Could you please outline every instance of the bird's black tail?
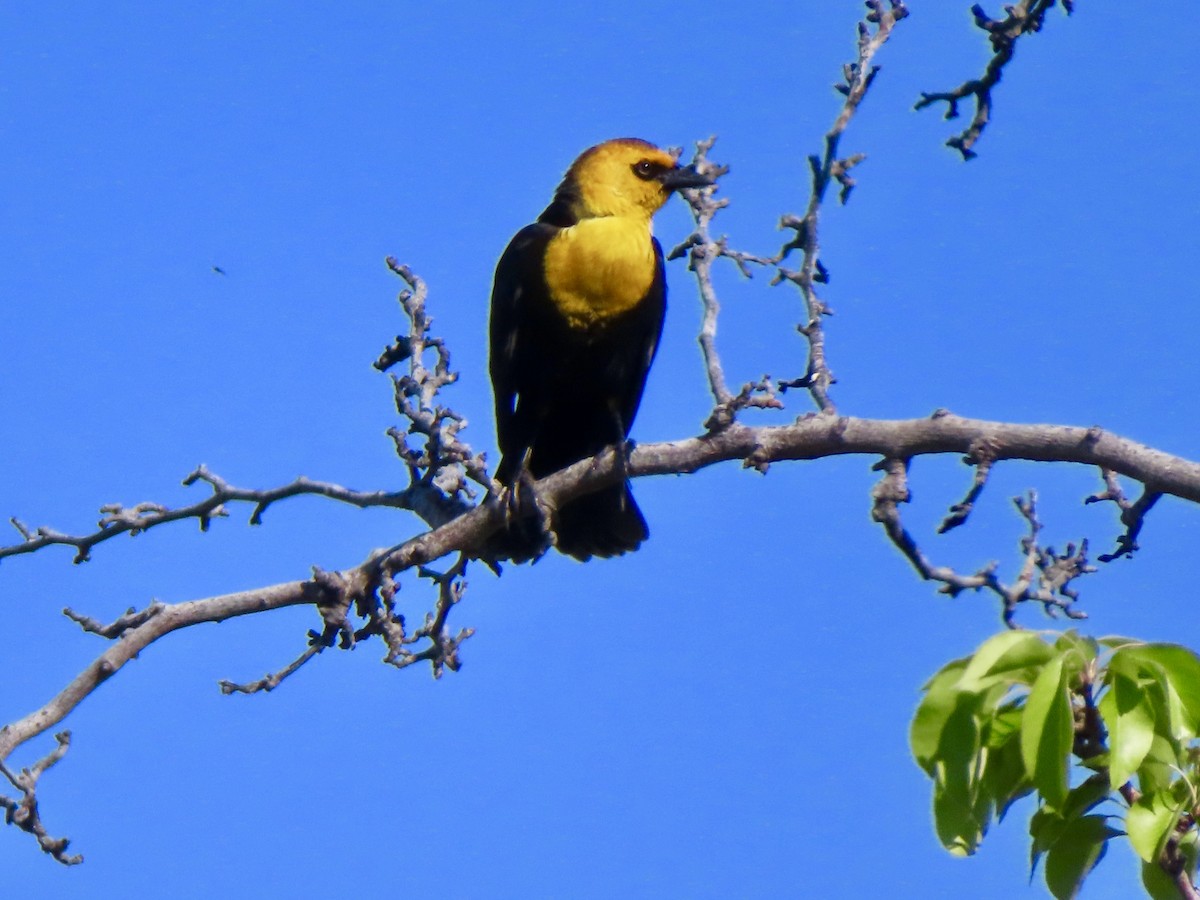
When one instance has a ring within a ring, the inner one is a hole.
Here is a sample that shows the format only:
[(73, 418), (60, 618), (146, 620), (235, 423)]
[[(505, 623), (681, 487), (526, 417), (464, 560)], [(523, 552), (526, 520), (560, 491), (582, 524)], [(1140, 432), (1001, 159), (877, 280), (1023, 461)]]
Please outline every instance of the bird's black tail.
[[(636, 550), (648, 536), (648, 526), (626, 482), (573, 500), (556, 514), (554, 524), (558, 551), (585, 562), (592, 557), (608, 558)], [(547, 539), (535, 517), (529, 516), (511, 520), (488, 540), (484, 556), (499, 560), (508, 559), (517, 565), (539, 557), (548, 547)]]
[(558, 512), (556, 524), (557, 550), (584, 562), (593, 556), (604, 558), (616, 556), (635, 550), (649, 535), (647, 524), (632, 495), (629, 484), (625, 482), (573, 500)]

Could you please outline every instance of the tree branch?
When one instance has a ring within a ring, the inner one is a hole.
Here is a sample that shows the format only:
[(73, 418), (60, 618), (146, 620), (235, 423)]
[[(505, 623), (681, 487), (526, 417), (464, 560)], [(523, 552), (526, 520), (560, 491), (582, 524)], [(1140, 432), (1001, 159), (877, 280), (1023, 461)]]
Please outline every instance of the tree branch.
[(1109, 500), (1115, 503), (1121, 510), (1121, 521), (1126, 527), (1126, 531), (1117, 538), (1117, 548), (1113, 553), (1103, 554), (1098, 558), (1104, 563), (1123, 556), (1131, 556), (1138, 548), (1137, 539), (1147, 514), (1161, 497), (1161, 493), (1147, 486), (1137, 501), (1131, 503), (1125, 496), (1116, 477), (1116, 473), (1103, 468), (1101, 473), (1106, 485), (1106, 490), (1086, 498), (1085, 503), (1091, 503)]
[[(445, 628), (448, 612), (461, 599), (466, 560), (481, 553), (489, 536), (503, 524), (510, 510), (495, 498), (391, 549), (373, 551), (357, 568), (331, 573), (316, 571), (311, 579), (176, 604), (154, 604), (142, 614), (130, 612), (107, 627), (69, 610), (68, 615), (88, 630), (118, 640), (45, 705), (0, 730), (0, 764), (26, 742), (58, 725), (79, 703), (152, 643), (181, 628), (289, 606), (312, 604), (321, 612), (326, 628), (298, 659), (279, 673), (245, 686), (222, 681), (225, 692), (269, 690), (342, 635), (343, 647), (377, 634), (389, 648), (385, 661), (400, 666), (429, 660), (436, 675), (459, 667), (458, 646), (473, 633), (467, 628), (452, 636)], [(727, 428), (681, 441), (637, 446), (627, 459), (612, 449), (538, 481), (533, 495), (555, 506), (628, 477), (689, 473), (729, 459), (763, 471), (773, 463), (858, 453), (886, 458), (888, 476), (876, 495), (876, 513), (907, 499), (902, 462), (923, 454), (953, 453), (968, 455), (986, 445), (992, 464), (1009, 459), (1082, 463), (1140, 481), (1151, 495), (1169, 494), (1200, 503), (1200, 465), (1094, 428), (1011, 424), (961, 418), (940, 410), (930, 418), (888, 421), (823, 415), (806, 417), (790, 425), (753, 427), (732, 423)], [(1015, 586), (1001, 589), (1007, 621), (1020, 598), (1067, 606), (1052, 596), (1087, 566), (1083, 551), (1059, 557), (1036, 546), (1037, 525), (1030, 506), (1026, 568)], [(399, 574), (415, 567), (439, 586), (439, 600), (424, 626), (408, 637), (403, 617), (393, 610)], [(65, 863), (65, 839), (48, 838), (37, 810), (35, 777), (21, 780), (22, 800), (2, 799), (11, 822), (36, 835), (40, 843)], [(911, 542), (896, 541), (926, 578), (938, 575)], [(459, 561), (442, 575), (422, 567), (453, 552)], [(985, 572), (956, 588), (991, 586)], [(906, 534), (896, 514), (888, 535)], [(367, 623), (355, 632), (350, 622), (351, 610)], [(526, 499), (519, 514), (536, 515), (532, 500)], [(408, 649), (418, 639), (430, 642), (423, 651)]]
[(36, 795), (37, 783), (42, 774), (63, 758), (69, 748), (70, 733), (65, 731), (56, 735), (57, 746), (30, 768), (22, 769), (19, 774), (12, 773), (0, 759), (0, 773), (23, 795), (19, 801), (0, 795), (0, 807), (4, 807), (6, 824), (15, 825), (35, 837), (43, 851), (65, 865), (76, 865), (83, 862), (83, 855), (67, 855), (69, 839), (51, 837), (42, 823)]
[[(731, 424), (740, 410), (746, 408), (782, 408), (768, 376), (755, 383), (746, 383), (736, 396), (729, 389), (716, 345), (717, 323), (720, 305), (712, 279), (712, 266), (715, 260), (722, 257), (732, 259), (745, 278), (753, 277), (748, 264), (771, 265), (774, 260), (731, 249), (725, 236), (715, 240), (711, 237), (710, 228), (714, 215), (729, 204), (727, 199), (716, 200), (715, 196), (715, 186), (705, 188), (685, 190), (680, 193), (688, 203), (696, 225), (695, 232), (667, 254), (668, 261), (688, 254), (688, 267), (695, 275), (703, 310), (701, 329), (698, 339), (705, 364), (706, 374), (715, 405), (704, 426), (711, 431), (719, 430)], [(718, 165), (708, 159), (708, 154), (715, 142), (716, 136), (697, 142), (691, 164), (698, 172), (718, 178), (728, 172), (728, 166)]]
[[(426, 312), (426, 283), (408, 267), (389, 257), (385, 260), (388, 268), (409, 286), (397, 297), (410, 323), (409, 336), (397, 338), (397, 343), (385, 349), (373, 365), (382, 371), (401, 359), (410, 361), (408, 374), (393, 377), (394, 396), (397, 410), (408, 423), (405, 429), (391, 428), (388, 433), (394, 440), (398, 454), (408, 466), (412, 488), (437, 488), (437, 496), (444, 495), (447, 504), (457, 504), (459, 513), (475, 495), (466, 483), (469, 478), (491, 493), (492, 485), (482, 455), (477, 454), (457, 436), (467, 423), (462, 416), (436, 402), (441, 390), (457, 381), (458, 373), (451, 370), (449, 349), (443, 340), (429, 334), (433, 319)], [(421, 435), (427, 439), (421, 449), (408, 446), (408, 435)], [(425, 363), (426, 350), (435, 355), (431, 366)]]
[[(409, 472), (409, 486), (401, 491), (361, 491), (301, 476), (288, 484), (268, 489), (238, 488), (201, 464), (181, 482), (187, 487), (202, 481), (211, 488), (211, 495), (193, 504), (175, 509), (156, 502), (142, 502), (128, 508), (120, 504), (103, 505), (96, 532), (71, 535), (48, 527), (32, 528), (14, 517), (9, 520), (23, 539), (18, 543), (0, 547), (0, 560), (55, 545), (75, 547), (74, 563), (88, 562), (93, 547), (124, 533), (134, 536), (160, 525), (195, 518), (205, 532), (214, 518), (229, 516), (226, 505), (235, 502), (254, 503), (249, 522), (258, 526), (269, 505), (299, 495), (314, 495), (359, 507), (386, 507), (414, 512), (430, 527), (441, 525), (473, 507), (474, 494), (467, 485), (467, 478), (491, 490), (491, 482), (483, 458), (457, 436), (467, 422), (455, 412), (435, 403), (440, 390), (456, 382), (458, 375), (450, 369), (450, 353), (443, 340), (428, 334), (433, 320), (425, 311), (426, 285), (408, 268), (389, 256), (385, 264), (409, 286), (398, 297), (410, 325), (409, 335), (398, 337), (373, 364), (382, 371), (406, 359), (410, 364), (408, 374), (392, 377), (396, 406), (409, 423), (405, 431), (395, 428), (388, 430)], [(424, 448), (410, 448), (406, 440), (411, 433), (426, 436)], [(426, 350), (436, 355), (432, 365), (425, 365)]]
[(1016, 497), (1013, 502), (1029, 526), (1029, 532), (1020, 542), (1025, 561), (1015, 582), (1006, 585), (998, 576), (998, 563), (992, 561), (971, 575), (964, 575), (950, 567), (933, 564), (901, 521), (899, 506), (910, 501), (907, 479), (908, 460), (889, 458), (876, 465), (885, 475), (872, 491), (873, 503), (872, 518), (883, 526), (888, 537), (910, 562), (923, 579), (942, 583), (941, 592), (953, 597), (965, 590), (989, 590), (1002, 600), (1002, 617), (1007, 627), (1016, 628), (1014, 617), (1019, 604), (1030, 601), (1041, 603), (1047, 614), (1054, 617), (1059, 610), (1072, 619), (1086, 618), (1086, 614), (1073, 609), (1071, 605), (1078, 597), (1070, 583), (1077, 577), (1097, 571), (1087, 560), (1087, 539), (1081, 542), (1078, 549), (1071, 543), (1061, 555), (1038, 544), (1037, 536), (1042, 526), (1036, 515), (1036, 495), (1031, 491), (1027, 497)]
[[(966, 454), (981, 440), (989, 444), (994, 461), (1072, 462), (1102, 468), (1139, 481), (1156, 492), (1200, 503), (1200, 465), (1096, 428), (1004, 423), (965, 418), (941, 411), (926, 419), (882, 420), (827, 416), (809, 417), (788, 425), (752, 427), (736, 424), (723, 431), (674, 442), (638, 445), (624, 463), (612, 449), (577, 463), (536, 483), (536, 494), (556, 506), (629, 477), (691, 473), (722, 461), (741, 460), (746, 467), (765, 468), (771, 464), (853, 454), (904, 460), (928, 454)], [(507, 514), (503, 506), (490, 501), (392, 549), (375, 551), (360, 566), (336, 574), (339, 586), (314, 578), (178, 604), (158, 604), (158, 612), (126, 627), (106, 626), (109, 637), (123, 636), (42, 710), (0, 730), (0, 761), (22, 742), (56, 725), (89, 693), (148, 645), (179, 628), (289, 606), (308, 604), (329, 607), (342, 598), (356, 599), (381, 587), (381, 575), (393, 575), (458, 551), (476, 554)], [(534, 514), (530, 500), (521, 513)]]
[[(1016, 3), (1005, 7), (1007, 15), (1002, 21), (988, 17), (981, 6), (976, 4), (971, 9), (976, 26), (988, 33), (994, 54), (980, 78), (967, 81), (950, 91), (929, 93), (923, 92), (913, 108), (920, 110), (939, 102), (947, 102), (946, 120), (958, 118), (958, 102), (972, 96), (975, 103), (975, 113), (971, 122), (963, 132), (948, 139), (946, 145), (958, 150), (964, 160), (970, 160), (977, 155), (973, 148), (990, 121), (992, 106), (992, 91), (1001, 80), (1004, 69), (1013, 57), (1018, 39), (1027, 34), (1041, 31), (1046, 14), (1059, 0), (1020, 0)], [(1061, 0), (1065, 11), (1069, 15), (1073, 12), (1074, 0)]]
[[(811, 191), (805, 216), (784, 215), (779, 226), (793, 228), (795, 235), (771, 258), (731, 249), (726, 236), (714, 240), (709, 231), (714, 216), (729, 203), (727, 199), (715, 200), (715, 187), (681, 192), (691, 208), (697, 229), (666, 256), (670, 260), (689, 254), (689, 268), (695, 275), (704, 312), (699, 336), (708, 382), (716, 404), (704, 426), (712, 432), (728, 427), (743, 408), (783, 408), (769, 375), (743, 385), (735, 396), (728, 386), (716, 347), (717, 317), (721, 307), (711, 277), (712, 263), (721, 256), (733, 260), (744, 277), (751, 278), (750, 264), (777, 266), (772, 285), (791, 280), (799, 287), (806, 306), (806, 322), (797, 328), (808, 342), (809, 356), (804, 377), (779, 382), (779, 392), (800, 386), (808, 389), (820, 411), (835, 412), (827, 390), (835, 380), (825, 358), (822, 317), (833, 313), (816, 295), (814, 283), (827, 281), (827, 272), (819, 258), (818, 229), (819, 211), (831, 182), (841, 184), (840, 200), (844, 205), (855, 183), (848, 172), (865, 159), (864, 153), (841, 159), (837, 154), (838, 143), (880, 68), (870, 63), (898, 22), (909, 14), (901, 0), (866, 0), (867, 20), (858, 24), (857, 60), (844, 66), (845, 82), (834, 86), (846, 98), (830, 131), (825, 136), (825, 157), (809, 156), (812, 173)], [(712, 163), (707, 156), (716, 139), (712, 137), (699, 142), (691, 163), (701, 172), (719, 177), (729, 169)], [(800, 271), (792, 271), (780, 266), (794, 248), (804, 252)]]
[[(806, 388), (820, 412), (837, 412), (828, 390), (836, 380), (826, 360), (822, 319), (833, 312), (817, 295), (814, 284), (828, 282), (828, 273), (820, 260), (819, 213), (829, 186), (836, 181), (841, 187), (839, 198), (844, 205), (855, 183), (848, 172), (866, 158), (862, 153), (844, 159), (838, 155), (839, 142), (880, 69), (872, 63), (874, 56), (888, 39), (897, 23), (909, 14), (901, 0), (889, 0), (889, 7), (881, 0), (868, 0), (866, 22), (860, 22), (856, 61), (843, 66), (844, 81), (834, 87), (846, 98), (832, 128), (826, 133), (824, 155), (810, 155), (811, 191), (805, 214), (799, 217), (789, 214), (782, 217), (779, 227), (793, 229), (794, 235), (780, 250), (775, 260), (781, 264), (795, 248), (804, 255), (799, 270), (790, 270), (780, 265), (772, 284), (790, 281), (800, 290), (806, 309), (806, 322), (796, 327), (807, 341), (809, 351), (805, 375), (779, 384), (780, 389)], [(873, 33), (868, 23), (875, 26)]]
[(20, 543), (0, 547), (0, 559), (33, 552), (54, 544), (76, 548), (74, 563), (88, 562), (93, 547), (122, 534), (137, 535), (161, 525), (191, 519), (197, 519), (201, 531), (207, 531), (213, 518), (229, 516), (226, 504), (237, 502), (254, 503), (248, 523), (259, 526), (266, 508), (278, 501), (300, 495), (316, 495), (361, 508), (385, 507), (416, 512), (430, 525), (436, 525), (460, 513), (464, 506), (447, 503), (441, 491), (419, 481), (403, 491), (358, 491), (329, 482), (315, 481), (302, 476), (287, 484), (267, 489), (238, 488), (201, 465), (181, 481), (188, 487), (199, 481), (210, 485), (213, 494), (196, 503), (174, 509), (158, 503), (143, 502), (129, 508), (115, 503), (102, 506), (97, 530), (87, 534), (72, 535), (47, 527), (30, 528), (15, 518), (9, 520), (24, 539)]

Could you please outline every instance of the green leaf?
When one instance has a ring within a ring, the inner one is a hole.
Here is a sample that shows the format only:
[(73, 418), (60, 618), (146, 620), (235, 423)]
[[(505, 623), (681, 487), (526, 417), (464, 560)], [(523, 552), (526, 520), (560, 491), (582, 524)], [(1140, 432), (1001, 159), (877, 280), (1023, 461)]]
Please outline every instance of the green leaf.
[(1148, 660), (1140, 661), (1141, 682), (1154, 716), (1156, 734), (1163, 736), (1178, 752), (1181, 742), (1185, 742), (1192, 737), (1192, 730), (1189, 719), (1181, 700), (1162, 667)]
[(940, 685), (955, 686), (963, 671), (970, 660), (969, 656), (951, 660), (940, 669), (920, 688), (924, 692), (930, 692)]
[(1198, 860), (1200, 860), (1200, 834), (1194, 824), (1179, 840), (1179, 852), (1183, 855), (1185, 862), (1185, 870), (1191, 880), (1195, 881)]
[(1023, 713), (1024, 697), (1017, 701), (1011, 701), (996, 709), (992, 716), (984, 721), (984, 744), (990, 748), (1000, 747), (1019, 735)]
[(1020, 742), (1015, 731), (1007, 742), (988, 749), (981, 779), (981, 790), (995, 807), (997, 819), (1002, 820), (1012, 804), (1032, 791), (1032, 784), (1027, 776), (1021, 754)]
[(977, 691), (997, 682), (1012, 683), (1031, 683), (1036, 676), (1038, 669), (1054, 656), (1054, 652), (1048, 644), (1035, 634), (1025, 631), (1007, 631), (986, 640), (972, 656), (962, 675), (959, 685), (960, 689)]
[(1160, 643), (1144, 645), (1124, 651), (1161, 666), (1171, 686), (1178, 695), (1187, 714), (1190, 736), (1194, 737), (1200, 730), (1200, 658), (1192, 651), (1180, 645)]
[[(1107, 776), (1100, 774), (1094, 774), (1070, 791), (1060, 811), (1043, 805), (1031, 816), (1029, 831), (1031, 837), (1030, 878), (1034, 875), (1040, 857), (1057, 843), (1069, 829), (1077, 824), (1091, 809), (1108, 799), (1110, 795)], [(1111, 829), (1109, 837), (1121, 833)]]
[(933, 808), (936, 832), (944, 847), (955, 855), (969, 855), (975, 852), (986, 830), (990, 816), (991, 805), (986, 797), (980, 797), (976, 775), (980, 746), (979, 728), (974, 709), (975, 695), (960, 692), (955, 707), (944, 722), (936, 754), (934, 803)]
[(1185, 743), (1195, 737), (1195, 727), (1179, 695), (1165, 673), (1160, 670), (1160, 682), (1156, 685), (1161, 694), (1160, 705), (1166, 710), (1165, 725), (1157, 723), (1156, 730), (1167, 735), (1174, 741)]
[(1181, 767), (1181, 749), (1178, 744), (1156, 732), (1153, 739), (1150, 750), (1138, 772), (1139, 787), (1143, 794), (1150, 795), (1167, 791), (1177, 776), (1177, 769)]
[(1045, 872), (1046, 884), (1057, 900), (1069, 900), (1076, 897), (1086, 877), (1107, 851), (1107, 839), (1120, 834), (1106, 824), (1106, 816), (1090, 815), (1071, 821), (1047, 853)]
[(1154, 900), (1178, 900), (1180, 895), (1173, 879), (1164, 872), (1157, 862), (1150, 863), (1142, 861), (1141, 866), (1141, 878), (1148, 895)]
[(1124, 647), (1138, 645), (1144, 643), (1138, 639), (1121, 636), (1112, 635), (1099, 638), (1097, 642), (1100, 645), (1110, 649), (1116, 650)]
[(1117, 789), (1124, 785), (1141, 766), (1152, 746), (1155, 722), (1151, 699), (1137, 682), (1114, 669), (1109, 669), (1109, 689), (1100, 700), (1099, 709), (1109, 733), (1109, 771), (1112, 789)]
[(919, 704), (910, 727), (910, 747), (917, 762), (932, 778), (942, 735), (947, 721), (958, 705), (960, 693), (956, 685), (967, 664), (967, 658), (950, 662), (929, 680), (925, 686), (926, 695)]
[(1108, 799), (1111, 795), (1108, 779), (1102, 775), (1094, 774), (1078, 785), (1070, 791), (1061, 811), (1063, 818), (1069, 820), (1080, 817), (1089, 812), (1096, 806)]
[(1066, 798), (1068, 787), (1068, 756), (1073, 746), (1073, 719), (1069, 695), (1067, 691), (1064, 659), (1060, 656), (1045, 666), (1034, 683), (1026, 703), (1022, 721), (1021, 746), (1024, 763), (1035, 787), (1051, 806), (1058, 808)]
[(1035, 873), (1039, 859), (1058, 839), (1066, 828), (1066, 821), (1054, 810), (1043, 805), (1033, 815), (1030, 820), (1029, 831), (1031, 839), (1030, 856), (1030, 880)]
[(1142, 797), (1127, 810), (1125, 818), (1126, 831), (1133, 849), (1144, 862), (1155, 864), (1170, 833), (1174, 828), (1180, 809), (1163, 794), (1159, 793)]
[(1094, 659), (1098, 653), (1098, 643), (1090, 637), (1081, 637), (1075, 629), (1071, 629), (1059, 635), (1054, 645), (1054, 649), (1062, 654), (1074, 653), (1077, 657), (1077, 662), (1084, 663)]
[(986, 827), (990, 819), (990, 810), (979, 810), (972, 795), (960, 781), (945, 785), (940, 784), (935, 787), (933, 809), (935, 830), (944, 848), (952, 855), (962, 857), (973, 855), (977, 850), (986, 832)]

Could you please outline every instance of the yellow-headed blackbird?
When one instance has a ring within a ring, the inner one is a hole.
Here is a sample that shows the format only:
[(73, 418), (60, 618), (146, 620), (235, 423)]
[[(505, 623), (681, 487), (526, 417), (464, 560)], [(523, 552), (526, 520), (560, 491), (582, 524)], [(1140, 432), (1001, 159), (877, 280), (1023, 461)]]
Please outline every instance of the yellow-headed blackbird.
[[(586, 150), (571, 166), (544, 213), (514, 236), (498, 263), (491, 302), (490, 360), (501, 461), (496, 474), (499, 482), (512, 486), (525, 474), (539, 479), (628, 438), (662, 329), (666, 299), (662, 247), (652, 235), (651, 219), (677, 188), (711, 185), (713, 179), (676, 164), (672, 155), (639, 139), (616, 139)], [(553, 524), (559, 550), (578, 559), (615, 556), (637, 548), (649, 532), (627, 482), (576, 499), (558, 510)], [(506, 533), (506, 552), (518, 561), (535, 554), (542, 536), (514, 522)]]

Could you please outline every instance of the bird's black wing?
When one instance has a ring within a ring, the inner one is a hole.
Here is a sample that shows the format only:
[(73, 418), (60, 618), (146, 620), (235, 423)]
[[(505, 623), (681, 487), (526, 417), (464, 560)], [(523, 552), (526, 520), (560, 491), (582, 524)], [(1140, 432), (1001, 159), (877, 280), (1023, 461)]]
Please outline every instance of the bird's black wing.
[(538, 326), (539, 312), (546, 304), (542, 263), (547, 243), (559, 229), (549, 224), (537, 223), (526, 227), (516, 234), (502, 255), (496, 269), (491, 302), (489, 334), (489, 369), (493, 388), (498, 442), (503, 458), (496, 476), (506, 483), (513, 477), (532, 438), (530, 424), (517, 417), (517, 393), (539, 375), (531, 370), (544, 350), (539, 345), (546, 337)]

